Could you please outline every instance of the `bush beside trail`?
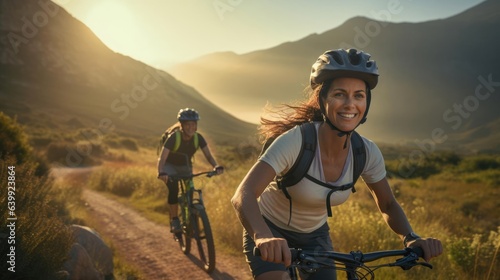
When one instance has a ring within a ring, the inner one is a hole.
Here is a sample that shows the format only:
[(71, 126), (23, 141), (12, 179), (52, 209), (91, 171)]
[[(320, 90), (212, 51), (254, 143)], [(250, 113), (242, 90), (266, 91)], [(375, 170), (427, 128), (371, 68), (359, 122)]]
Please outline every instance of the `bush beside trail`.
[[(4, 193), (0, 198), (0, 219), (11, 222), (16, 225), (12, 228), (4, 227), (0, 228), (0, 238), (2, 245), (0, 249), (0, 267), (2, 274), (11, 273), (8, 268), (14, 265), (11, 260), (15, 261), (15, 273), (7, 275), (9, 279), (47, 279), (54, 278), (56, 273), (62, 266), (72, 242), (71, 233), (58, 215), (61, 210), (62, 204), (54, 203), (51, 186), (53, 182), (49, 179), (47, 169), (41, 168), (45, 163), (36, 161), (36, 157), (32, 156), (32, 149), (28, 144), (27, 138), (18, 124), (7, 116), (0, 112), (0, 182), (13, 182), (10, 194)], [(15, 173), (8, 174), (9, 166)], [(7, 205), (15, 206), (8, 210)], [(15, 216), (16, 220), (7, 220)], [(16, 204), (7, 204), (12, 201)], [(11, 257), (14, 251), (15, 256)]]
[(84, 265), (81, 258), (87, 248), (80, 250), (79, 254), (70, 255), (70, 249), (80, 245), (76, 243), (78, 235), (73, 232), (70, 225), (81, 220), (75, 220), (71, 213), (71, 209), (81, 202), (81, 188), (73, 188), (63, 185), (49, 174), (49, 164), (30, 146), (21, 126), (0, 111), (0, 182), (4, 183), (5, 190), (0, 197), (0, 218), (10, 226), (0, 227), (0, 261), (1, 279), (69, 279), (100, 279), (103, 273), (94, 269), (96, 278), (90, 278), (87, 269), (96, 265), (90, 260)]

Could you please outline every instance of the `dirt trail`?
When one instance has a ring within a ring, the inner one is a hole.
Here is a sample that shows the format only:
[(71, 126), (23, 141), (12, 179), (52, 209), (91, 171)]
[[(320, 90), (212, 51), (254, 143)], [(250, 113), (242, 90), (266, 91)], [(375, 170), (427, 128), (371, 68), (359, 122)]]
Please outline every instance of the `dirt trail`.
[(231, 257), (225, 256), (218, 252), (216, 256), (216, 270), (209, 275), (203, 269), (198, 257), (196, 245), (191, 249), (192, 254), (186, 255), (182, 252), (166, 226), (159, 225), (143, 217), (136, 211), (120, 203), (91, 190), (84, 190), (83, 197), (89, 205), (91, 214), (100, 223), (98, 231), (112, 241), (111, 245), (119, 255), (129, 263), (134, 264), (143, 274), (144, 278), (149, 280), (170, 279), (251, 279), (248, 269), (241, 261)]

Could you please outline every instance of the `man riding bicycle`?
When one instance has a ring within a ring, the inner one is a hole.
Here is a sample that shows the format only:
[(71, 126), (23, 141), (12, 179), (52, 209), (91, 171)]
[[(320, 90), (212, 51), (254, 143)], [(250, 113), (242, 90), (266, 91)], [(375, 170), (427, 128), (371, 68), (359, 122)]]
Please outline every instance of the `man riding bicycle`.
[(180, 109), (177, 118), (178, 122), (167, 129), (165, 133), (166, 138), (163, 144), (158, 160), (158, 178), (167, 184), (169, 192), (168, 199), (170, 218), (170, 232), (177, 233), (181, 231), (180, 223), (178, 217), (178, 204), (179, 182), (175, 179), (169, 179), (169, 175), (177, 175), (192, 174), (192, 158), (199, 147), (201, 149), (206, 159), (213, 167), (217, 174), (222, 174), (224, 169), (218, 165), (211, 153), (206, 141), (202, 135), (197, 132), (197, 123), (200, 118), (196, 110), (190, 108)]

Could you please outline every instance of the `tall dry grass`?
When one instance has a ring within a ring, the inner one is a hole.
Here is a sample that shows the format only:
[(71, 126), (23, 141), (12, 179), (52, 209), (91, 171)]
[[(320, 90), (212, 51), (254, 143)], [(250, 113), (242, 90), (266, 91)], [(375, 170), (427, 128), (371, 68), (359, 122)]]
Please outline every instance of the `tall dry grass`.
[[(376, 272), (378, 279), (498, 279), (500, 274), (498, 252), (500, 244), (500, 231), (497, 214), (499, 197), (498, 170), (481, 167), (477, 170), (470, 170), (470, 165), (466, 162), (475, 162), (474, 158), (469, 158), (461, 165), (453, 165), (423, 179), (419, 178), (390, 180), (395, 194), (406, 213), (414, 229), (423, 236), (440, 238), (443, 242), (446, 253), (430, 262), (435, 266), (433, 270), (420, 267), (407, 271), (396, 269), (382, 269)], [(333, 218), (329, 219), (332, 239), (336, 250), (347, 252), (352, 250), (373, 251), (402, 248), (401, 241), (388, 227), (383, 220), (370, 194), (362, 182), (358, 182), (357, 191), (346, 204), (333, 208)], [(227, 170), (223, 175), (210, 178), (195, 178), (195, 185), (203, 190), (204, 199), (216, 241), (217, 250), (232, 254), (244, 260), (241, 250), (241, 239), (242, 229), (230, 203), (230, 199), (240, 182), (255, 160), (255, 155), (246, 159), (233, 159), (225, 164)], [(147, 164), (103, 167), (90, 177), (89, 183), (93, 188), (110, 192), (128, 199), (145, 214), (167, 224), (166, 188), (156, 177), (156, 168), (153, 161)], [(207, 170), (208, 166), (202, 158), (198, 157), (195, 162), (198, 171)], [(462, 180), (474, 177), (474, 181)], [(488, 163), (495, 164), (496, 158)], [(480, 177), (487, 172), (490, 176)]]

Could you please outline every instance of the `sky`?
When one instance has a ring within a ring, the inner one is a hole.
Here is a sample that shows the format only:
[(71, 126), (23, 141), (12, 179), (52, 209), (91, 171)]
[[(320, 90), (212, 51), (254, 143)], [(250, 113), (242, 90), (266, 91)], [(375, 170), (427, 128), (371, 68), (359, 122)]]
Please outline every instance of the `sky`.
[(164, 70), (174, 64), (188, 61), (209, 53), (231, 51), (240, 54), (273, 47), (285, 42), (298, 40), (313, 33), (319, 34), (336, 27), (352, 17), (361, 16), (384, 21), (397, 22), (419, 22), (450, 17), (484, 1), (482, 0), (360, 0), (342, 1), (334, 0), (110, 0), (53, 0), (80, 21), (87, 25), (110, 49)]

